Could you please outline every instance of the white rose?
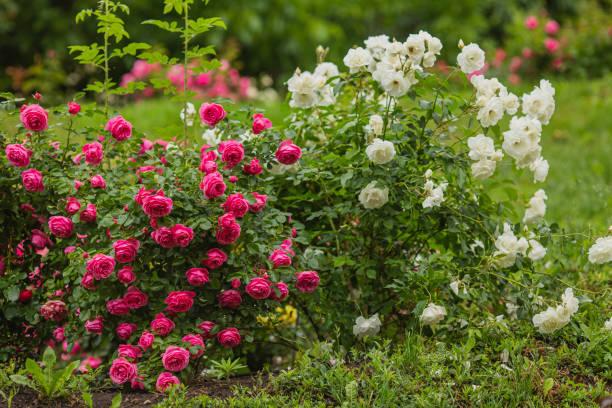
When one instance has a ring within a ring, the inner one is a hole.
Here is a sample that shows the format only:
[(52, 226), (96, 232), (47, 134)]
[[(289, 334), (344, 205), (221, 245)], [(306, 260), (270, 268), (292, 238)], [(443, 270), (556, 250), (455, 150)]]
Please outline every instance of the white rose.
[(529, 201), (529, 207), (526, 209), (525, 214), (523, 221), (526, 225), (534, 222), (543, 217), (544, 217), (546, 210), (546, 206), (545, 201), (547, 197), (543, 189), (539, 189)]
[(221, 141), (221, 136), (219, 131), (218, 128), (213, 128), (205, 131), (203, 135), (202, 136), (203, 141), (204, 139), (205, 144), (212, 146), (217, 146)]
[(435, 325), (445, 317), (447, 313), (444, 307), (436, 305), (430, 302), (427, 307), (423, 311), (419, 319), (422, 324), (429, 325)]
[(453, 293), (458, 296), (459, 290), (459, 283), (460, 282), (454, 281), (449, 284), (451, 285), (449, 285)]
[(373, 142), (366, 149), (366, 154), (369, 159), (373, 162), (377, 164), (384, 164), (390, 162), (394, 157), (396, 152), (395, 151), (393, 143), (389, 141), (384, 141), (376, 137)]
[(429, 179), (425, 184), (424, 188), (427, 194), (425, 199), (422, 204), (423, 208), (439, 207), (445, 198), (444, 193), (447, 184), (445, 184), (435, 187), (434, 183)]
[(554, 99), (555, 91), (549, 81), (541, 80), (539, 87), (535, 87), (531, 93), (523, 95), (522, 99), (523, 103), (523, 113), (528, 116), (537, 119), (545, 125), (549, 123), (550, 118), (554, 112), (555, 108), (555, 103)]
[(534, 182), (544, 182), (547, 177), (549, 169), (549, 165), (547, 161), (540, 156), (540, 157), (530, 164), (529, 168), (534, 174)]
[(432, 175), (433, 173), (431, 169), (429, 169), (424, 173), (424, 177), (427, 179), (429, 179)]
[(359, 195), (359, 200), (363, 206), (367, 209), (375, 209), (381, 207), (388, 202), (388, 188), (380, 188), (376, 187), (378, 181), (371, 181), (367, 186), (363, 188)]
[(419, 31), (418, 35), (422, 37), (426, 47), (427, 47), (427, 51), (437, 55), (441, 52), (442, 47), (443, 47), (441, 42), (438, 38), (431, 36), (428, 32), (424, 31), (420, 30), (422, 31)]
[(344, 64), (350, 69), (350, 73), (354, 73), (362, 71), (365, 71), (368, 66), (372, 61), (372, 55), (366, 50), (360, 47), (356, 48), (350, 49), (346, 55), (343, 60)]
[(387, 55), (391, 56), (395, 56), (404, 55), (406, 51), (403, 43), (397, 41), (393, 41), (388, 45), (387, 50)]
[(556, 307), (557, 308), (550, 307), (545, 311), (534, 316), (532, 320), (541, 333), (547, 334), (563, 327), (569, 323), (572, 315), (578, 311), (579, 305), (579, 301), (575, 297), (571, 288), (567, 288), (562, 296), (562, 304)]
[(425, 68), (428, 68), (433, 67), (436, 61), (436, 57), (434, 53), (432, 52), (426, 52), (423, 57), (422, 63)]
[(377, 36), (371, 36), (364, 41), (366, 48), (371, 54), (374, 58), (381, 59), (386, 51), (390, 44), (388, 35), (379, 35)]
[(369, 122), (367, 126), (365, 127), (368, 134), (374, 134), (372, 135), (378, 136), (382, 135), (383, 131), (384, 121), (382, 117), (379, 115), (375, 114), (370, 116)]
[(334, 63), (328, 62), (322, 62), (315, 68), (314, 73), (315, 76), (319, 76), (324, 78), (326, 82), (329, 78), (335, 77), (339, 75), (339, 71), (337, 67)]
[(287, 82), (289, 92), (303, 94), (310, 94), (315, 92), (321, 85), (320, 83), (321, 79), (307, 71), (303, 72), (299, 72), (299, 70), (294, 73), (294, 74)]
[(579, 303), (578, 299), (574, 296), (572, 288), (567, 288), (562, 296), (562, 307), (571, 315), (577, 312), (579, 308)]
[(425, 48), (424, 37), (420, 35), (416, 34), (410, 34), (407, 39), (404, 43), (404, 47), (408, 56), (415, 64), (419, 64), (425, 52)]
[(401, 97), (407, 93), (411, 85), (410, 79), (405, 77), (403, 71), (386, 71), (383, 75), (380, 82), (381, 86), (390, 96), (397, 97)]
[(371, 336), (376, 334), (380, 331), (381, 323), (378, 314), (376, 314), (367, 319), (361, 316), (357, 318), (353, 327), (353, 334), (358, 337), (362, 338), (366, 336)]
[(485, 53), (477, 44), (471, 43), (463, 47), (461, 53), (458, 55), (457, 60), (461, 70), (467, 74), (479, 70), (484, 67), (485, 59)]
[(595, 243), (589, 250), (588, 257), (589, 262), (596, 264), (600, 264), (612, 261), (612, 236), (598, 238)]
[(533, 240), (529, 240), (530, 250), (528, 254), (528, 256), (531, 260), (536, 261), (541, 259), (546, 255), (547, 251), (538, 241), (531, 239)]
[(318, 97), (317, 93), (313, 92), (314, 93), (292, 93), (291, 99), (289, 103), (290, 107), (295, 108), (303, 108), (305, 109), (317, 106), (318, 102)]
[[(187, 126), (193, 126), (194, 119), (196, 112), (194, 105), (188, 101), (187, 106), (187, 115), (185, 115), (185, 108), (181, 109), (180, 113), (180, 117), (182, 121), (186, 121)], [(185, 116), (187, 116), (187, 119), (185, 119)]]
[(504, 107), (500, 98), (496, 97), (491, 97), (486, 103), (478, 112), (477, 117), (483, 127), (488, 127), (496, 125), (503, 116), (504, 112)]
[(502, 102), (505, 110), (507, 114), (512, 115), (516, 114), (520, 105), (519, 99), (518, 98), (515, 94), (511, 93), (508, 94), (503, 96), (502, 97)]
[(480, 134), (473, 137), (468, 138), (467, 143), (470, 149), (469, 156), (471, 160), (478, 161), (482, 159), (487, 159), (495, 153), (494, 142), (492, 138)]
[(496, 169), (496, 161), (486, 159), (482, 159), (473, 163), (471, 166), (473, 177), (477, 179), (482, 180), (491, 177), (494, 173)]

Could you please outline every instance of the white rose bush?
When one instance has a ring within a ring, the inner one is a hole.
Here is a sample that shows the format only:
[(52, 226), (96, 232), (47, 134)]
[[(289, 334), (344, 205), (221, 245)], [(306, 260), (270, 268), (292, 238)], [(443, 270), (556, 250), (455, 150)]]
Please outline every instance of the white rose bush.
[[(292, 201), (281, 200), (284, 209), (304, 222), (311, 249), (320, 248), (321, 255), (302, 259), (310, 267), (320, 269), (323, 291), (308, 305), (300, 305), (308, 312), (319, 339), (328, 337), (335, 327), (353, 327), (353, 331), (340, 331), (341, 343), (350, 344), (380, 330), (382, 335), (435, 327), (436, 334), (456, 332), (473, 323), (469, 321), (472, 309), (487, 309), (496, 316), (518, 319), (547, 337), (569, 324), (574, 314), (580, 313), (574, 291), (550, 275), (567, 264), (556, 260), (566, 250), (575, 255), (590, 239), (567, 246), (570, 235), (547, 223), (545, 182), (549, 167), (544, 155), (542, 132), (555, 110), (554, 87), (545, 78), (530, 92), (520, 96), (512, 93), (497, 79), (481, 75), (486, 55), (475, 42), (458, 49), (457, 64), (444, 76), (432, 68), (442, 47), (439, 40), (424, 30), (401, 41), (382, 35), (367, 38), (362, 46), (347, 51), (341, 68), (323, 60), (324, 55), (318, 54), (319, 64), (308, 71), (298, 68), (287, 83), (292, 113), (286, 135), (304, 147), (304, 155), (298, 166), (274, 180)], [(602, 237), (589, 253), (590, 264), (612, 261), (612, 246)], [(537, 191), (519, 191), (515, 182), (523, 177), (534, 183)], [(542, 299), (549, 296), (554, 306), (542, 311)], [(369, 314), (382, 322), (381, 328), (370, 325)], [(555, 301), (564, 290), (563, 301)]]

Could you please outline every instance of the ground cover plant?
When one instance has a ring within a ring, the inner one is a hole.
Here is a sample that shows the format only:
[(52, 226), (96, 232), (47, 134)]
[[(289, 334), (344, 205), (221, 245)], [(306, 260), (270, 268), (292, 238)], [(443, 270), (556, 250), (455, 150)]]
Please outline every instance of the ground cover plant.
[[(143, 116), (128, 122), (109, 96), (142, 90), (136, 82), (121, 88), (108, 76), (111, 62), (132, 53), (152, 64), (173, 65), (177, 61), (143, 43), (124, 43), (129, 34), (119, 18), (126, 6), (108, 0), (78, 16), (96, 18), (104, 45), (91, 44), (72, 48), (80, 62), (98, 67), (104, 78), (87, 89), (102, 96), (103, 104), (81, 102), (82, 95), (58, 107), (47, 107), (40, 93), (25, 101), (5, 92), (3, 106), (19, 125), (2, 129), (2, 279), (2, 329), (9, 334), (0, 345), (1, 360), (8, 361), (0, 389), (8, 401), (17, 385), (32, 387), (46, 400), (80, 392), (85, 403), (92, 400), (92, 387), (170, 393), (160, 406), (191, 404), (195, 406), (411, 406), (488, 406), (502, 401), (511, 406), (593, 404), (610, 390), (612, 350), (608, 264), (612, 259), (612, 237), (604, 224), (588, 228), (547, 216), (549, 158), (542, 135), (558, 108), (557, 89), (546, 79), (516, 95), (495, 78), (482, 73), (486, 58), (479, 45), (458, 40), (456, 63), (442, 71), (435, 67), (444, 44), (424, 30), (399, 41), (380, 34), (347, 51), (342, 68), (326, 61), (327, 48), (318, 47), (316, 66), (298, 68), (287, 83), (289, 113), (279, 122), (254, 105), (236, 105), (224, 98), (199, 102), (188, 84), (188, 70), (203, 74), (219, 66), (210, 47), (202, 47), (195, 39), (223, 22), (216, 18), (190, 20), (191, 0), (165, 0), (169, 21), (146, 21), (182, 38), (183, 82), (169, 88), (166, 80), (157, 83), (175, 106), (171, 140), (156, 139), (138, 129)], [(252, 381), (250, 388), (221, 401), (185, 393), (202, 377), (221, 379), (271, 366), (287, 368), (273, 379)], [(491, 378), (502, 378), (505, 385), (493, 394)], [(62, 361), (56, 369), (53, 349), (57, 348)], [(45, 350), (42, 370), (35, 364)]]

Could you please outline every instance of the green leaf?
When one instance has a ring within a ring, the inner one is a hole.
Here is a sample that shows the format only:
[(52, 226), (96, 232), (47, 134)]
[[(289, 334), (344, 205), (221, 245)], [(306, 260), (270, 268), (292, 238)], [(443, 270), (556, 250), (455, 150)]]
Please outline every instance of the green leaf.
[(42, 357), (42, 361), (46, 369), (51, 369), (54, 367), (56, 360), (56, 356), (55, 352), (51, 347), (47, 347)]
[(543, 394), (545, 395), (553, 388), (554, 384), (554, 379), (552, 378), (546, 378), (543, 385)]
[(85, 402), (89, 408), (91, 408), (93, 407), (93, 403), (91, 394), (86, 392), (83, 392), (81, 396), (82, 396), (82, 398)]
[(71, 376), (73, 372), (77, 369), (80, 364), (79, 360), (70, 363), (67, 367), (62, 370), (58, 370), (53, 376), (52, 382), (50, 388), (50, 394), (52, 395), (56, 393), (62, 393), (64, 385)]
[(32, 384), (30, 380), (25, 376), (16, 374), (12, 375), (8, 377), (15, 383), (19, 385), (31, 387), (32, 389)]
[(7, 299), (11, 302), (15, 302), (18, 298), (20, 293), (20, 290), (18, 286), (11, 286), (5, 291)]
[(121, 393), (119, 393), (112, 399), (111, 403), (110, 408), (119, 408), (122, 401), (122, 397)]
[(44, 395), (49, 395), (49, 384), (40, 366), (35, 361), (31, 359), (26, 359), (26, 369), (29, 374), (32, 375), (32, 378), (36, 384), (42, 391)]

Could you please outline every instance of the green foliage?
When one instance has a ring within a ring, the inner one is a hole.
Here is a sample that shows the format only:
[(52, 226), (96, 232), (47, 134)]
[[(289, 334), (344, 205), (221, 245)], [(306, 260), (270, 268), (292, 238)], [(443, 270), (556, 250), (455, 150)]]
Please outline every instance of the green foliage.
[(232, 376), (237, 372), (246, 368), (247, 367), (240, 363), (240, 359), (236, 359), (232, 361), (232, 359), (228, 358), (226, 359), (222, 359), (219, 361), (211, 360), (211, 367), (208, 371), (208, 374), (217, 378), (218, 379), (226, 379)]
[[(27, 358), (26, 362), (24, 374), (15, 374), (10, 376), (10, 379), (16, 384), (29, 387), (38, 392), (41, 397), (45, 399), (53, 399), (65, 396), (67, 392), (65, 385), (69, 380), (73, 373), (79, 365), (81, 361), (73, 361), (64, 368), (55, 370), (56, 357), (55, 352), (50, 346), (45, 351), (42, 357), (42, 364), (43, 368), (35, 361)], [(30, 380), (28, 376), (32, 377)]]

